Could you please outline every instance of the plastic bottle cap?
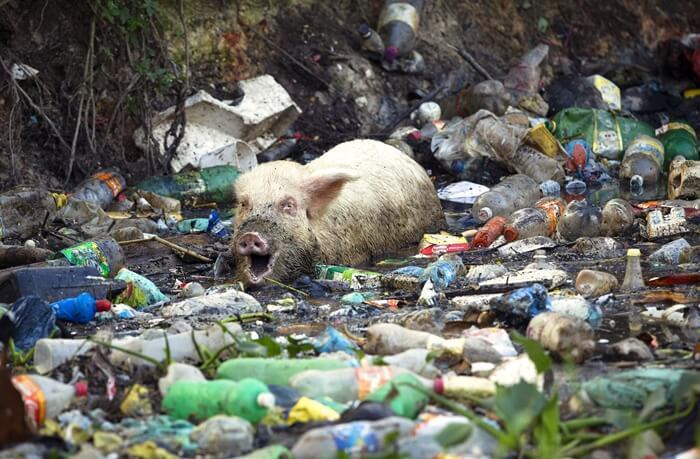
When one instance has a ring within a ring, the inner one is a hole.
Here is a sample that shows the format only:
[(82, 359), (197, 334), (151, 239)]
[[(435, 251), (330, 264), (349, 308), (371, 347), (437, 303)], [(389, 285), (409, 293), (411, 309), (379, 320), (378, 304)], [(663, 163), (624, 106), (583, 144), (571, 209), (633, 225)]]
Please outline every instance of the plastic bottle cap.
[(640, 257), (641, 255), (641, 253), (639, 249), (634, 249), (634, 248), (632, 249), (628, 249), (627, 254), (628, 258), (630, 256), (635, 256)]
[(262, 407), (271, 408), (275, 407), (275, 398), (274, 394), (267, 392), (263, 392), (258, 395), (257, 400), (257, 404)]
[(478, 215), (479, 219), (483, 221), (486, 221), (491, 219), (493, 215), (493, 213), (491, 209), (487, 207), (486, 207), (479, 209)]
[(518, 231), (514, 228), (510, 226), (509, 226), (504, 229), (504, 233), (503, 233), (506, 240), (506, 241), (510, 242), (515, 241), (518, 237)]
[(109, 311), (111, 308), (112, 303), (109, 300), (103, 299), (99, 300), (98, 299), (95, 303), (97, 312), (102, 312)]
[(79, 397), (87, 396), (88, 392), (88, 387), (87, 382), (84, 381), (80, 381), (76, 383), (74, 387), (75, 391), (75, 395)]
[(434, 381), (433, 388), (434, 392), (438, 394), (442, 394), (444, 391), (444, 382), (443, 378), (439, 378)]
[(422, 136), (420, 132), (421, 131), (416, 130), (409, 133), (407, 136), (408, 139), (413, 141), (417, 141), (421, 140)]
[(372, 31), (371, 27), (367, 24), (363, 23), (359, 25), (357, 30), (361, 37), (365, 39), (369, 38), (369, 36), (371, 36)]
[(395, 60), (398, 56), (399, 55), (399, 51), (397, 47), (395, 46), (390, 46), (385, 49), (384, 58), (386, 61), (391, 62)]

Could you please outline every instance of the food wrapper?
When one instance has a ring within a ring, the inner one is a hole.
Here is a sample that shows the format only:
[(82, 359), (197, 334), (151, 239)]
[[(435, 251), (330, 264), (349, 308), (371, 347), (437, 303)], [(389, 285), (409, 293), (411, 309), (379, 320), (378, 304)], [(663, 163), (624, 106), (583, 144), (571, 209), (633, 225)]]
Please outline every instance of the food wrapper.
[(433, 256), (438, 256), (447, 253), (458, 253), (466, 251), (471, 247), (464, 237), (460, 236), (454, 236), (447, 233), (441, 233), (439, 234), (425, 234), (419, 246), (419, 250), (422, 255)]

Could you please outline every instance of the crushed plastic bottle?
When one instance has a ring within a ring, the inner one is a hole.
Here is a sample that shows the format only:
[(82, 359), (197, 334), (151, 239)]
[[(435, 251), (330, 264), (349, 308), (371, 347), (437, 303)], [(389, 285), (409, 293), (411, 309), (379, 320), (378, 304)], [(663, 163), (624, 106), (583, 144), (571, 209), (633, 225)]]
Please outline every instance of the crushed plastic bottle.
[(126, 181), (122, 175), (114, 171), (101, 171), (96, 173), (76, 187), (70, 198), (80, 200), (97, 203), (103, 209), (107, 209), (115, 198), (126, 188)]
[(602, 220), (600, 230), (601, 235), (613, 237), (626, 235), (631, 229), (634, 223), (634, 216), (632, 207), (626, 200), (615, 198), (607, 202), (604, 206), (602, 212)]
[(576, 290), (585, 297), (598, 297), (614, 291), (618, 286), (618, 282), (615, 276), (606, 272), (584, 269), (579, 272), (575, 282)]
[(583, 201), (572, 201), (567, 205), (566, 209), (558, 222), (557, 229), (560, 236), (568, 241), (574, 241), (581, 237), (597, 237), (600, 233), (600, 226), (602, 218), (602, 213), (600, 208), (588, 204), (584, 199)]
[(681, 261), (681, 255), (684, 251), (688, 251), (691, 246), (685, 239), (681, 238), (664, 245), (656, 251), (649, 255), (648, 261), (656, 263), (674, 265), (678, 265)]
[(515, 174), (504, 179), (488, 191), (479, 196), (474, 203), (472, 213), (477, 220), (481, 222), (485, 222), (496, 216), (508, 217), (514, 212), (535, 203), (539, 198), (540, 193), (537, 182), (525, 175), (521, 174)]
[(554, 233), (557, 228), (557, 223), (566, 206), (563, 200), (553, 197), (545, 197), (535, 203), (533, 208), (529, 208), (521, 209), (513, 213), (506, 224), (503, 232), (506, 241), (511, 242), (520, 239), (524, 239), (536, 236), (548, 236)]

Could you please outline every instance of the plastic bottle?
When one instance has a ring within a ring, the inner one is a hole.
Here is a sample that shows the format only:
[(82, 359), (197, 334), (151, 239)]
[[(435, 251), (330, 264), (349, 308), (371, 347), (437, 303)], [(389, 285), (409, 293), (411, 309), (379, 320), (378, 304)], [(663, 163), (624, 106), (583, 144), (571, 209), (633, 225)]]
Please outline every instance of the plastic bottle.
[(111, 304), (107, 299), (96, 300), (93, 296), (88, 293), (82, 293), (76, 297), (61, 300), (50, 305), (56, 314), (56, 319), (81, 324), (85, 324), (94, 319), (96, 312), (102, 312), (110, 310)]
[(244, 378), (254, 378), (267, 384), (288, 385), (290, 378), (299, 373), (309, 370), (320, 370), (324, 371), (349, 368), (351, 362), (329, 357), (318, 357), (320, 358), (296, 359), (249, 358), (238, 358), (229, 360), (221, 364), (217, 371), (217, 378), (237, 381)]
[(434, 120), (423, 125), (420, 130), (415, 130), (407, 134), (407, 139), (416, 142), (421, 141), (430, 142), (433, 137), (437, 134), (443, 130), (446, 124), (444, 120)]
[(546, 287), (541, 284), (536, 283), (529, 286), (516, 289), (496, 298), (490, 299), (490, 304), (493, 309), (512, 316), (517, 319), (529, 318), (551, 309), (551, 301), (548, 295)]
[(36, 235), (43, 225), (51, 223), (60, 205), (64, 202), (63, 195), (58, 195), (45, 190), (25, 187), (18, 187), (4, 193), (0, 194), (0, 240), (11, 237), (25, 239)]
[(168, 367), (167, 375), (159, 379), (158, 384), (159, 391), (164, 398), (167, 394), (171, 385), (178, 381), (186, 380), (191, 381), (205, 381), (206, 379), (202, 373), (198, 368), (188, 364), (183, 363), (173, 362)]
[(625, 235), (632, 227), (634, 223), (634, 216), (632, 207), (626, 200), (615, 198), (605, 204), (602, 211), (601, 235), (613, 237)]
[[(440, 374), (440, 370), (434, 366), (429, 355), (430, 351), (426, 349), (410, 349), (396, 354), (381, 357), (382, 361), (389, 366), (398, 367), (411, 371), (425, 378), (434, 378)], [(373, 361), (373, 357), (366, 357), (370, 363), (366, 365), (364, 358), (361, 366), (371, 366)]]
[(107, 209), (112, 202), (126, 187), (126, 181), (122, 175), (114, 171), (105, 170), (96, 173), (76, 187), (70, 198), (80, 200), (97, 203), (102, 209)]
[(645, 287), (644, 278), (643, 280), (641, 265), (640, 261), (641, 253), (639, 249), (628, 249), (627, 254), (627, 258), (625, 276), (622, 284), (620, 290), (624, 292), (634, 292)]
[(263, 151), (257, 155), (257, 159), (258, 163), (261, 163), (285, 159), (293, 154), (297, 146), (298, 140), (296, 137), (285, 137), (280, 139)]
[(29, 375), (25, 374), (12, 377), (12, 383), (20, 393), (24, 402), (26, 418), (35, 428), (42, 425), (48, 419), (54, 419), (69, 407), (76, 398), (87, 395), (87, 385), (83, 382), (72, 385), (62, 383), (51, 378), (37, 375)]
[(200, 202), (231, 203), (234, 197), (234, 189), (233, 184), (240, 174), (239, 170), (232, 166), (224, 165), (205, 168), (200, 170), (168, 176), (151, 178), (140, 183), (134, 187), (139, 190), (150, 191), (160, 195), (181, 200), (196, 200)]
[(162, 402), (162, 407), (167, 414), (177, 419), (193, 419), (202, 421), (219, 414), (223, 414), (240, 417), (250, 422), (255, 423), (259, 422), (275, 404), (275, 398), (264, 383), (251, 378), (246, 378), (237, 382), (226, 380), (203, 381), (181, 380), (171, 384)]
[(378, 60), (382, 58), (385, 52), (385, 45), (380, 35), (366, 23), (364, 23), (359, 25), (357, 30), (361, 40), (361, 48), (363, 52), (367, 54), (368, 57)]
[(583, 269), (579, 272), (576, 278), (575, 285), (578, 292), (585, 297), (598, 297), (611, 292), (617, 288), (619, 284), (616, 278), (611, 274), (600, 271)]
[(385, 46), (384, 59), (389, 62), (393, 62), (396, 58), (401, 57), (408, 56), (415, 46), (417, 33), (420, 21), (420, 15), (424, 5), (424, 0), (385, 0), (384, 6), (380, 14), (377, 28)]
[(483, 247), (489, 247), (503, 232), (506, 222), (506, 218), (502, 216), (496, 216), (487, 221), (482, 228), (477, 231), (472, 241), (472, 246), (476, 248)]
[(125, 259), (124, 254), (118, 242), (110, 237), (91, 240), (84, 242), (60, 251), (55, 260), (51, 260), (49, 264), (55, 266), (65, 266), (69, 265), (78, 266), (86, 266), (96, 268), (103, 277), (114, 277), (125, 265)]
[(367, 396), (365, 400), (370, 401), (387, 404), (395, 415), (411, 419), (415, 419), (429, 402), (429, 397), (419, 390), (411, 386), (423, 387), (421, 381), (416, 377), (408, 373), (398, 375), (393, 378), (387, 383), (377, 389)]
[(532, 178), (539, 183), (549, 180), (561, 181), (565, 178), (564, 172), (560, 164), (554, 159), (549, 157), (543, 153), (536, 149), (527, 145), (520, 145), (511, 157), (505, 159), (510, 166), (518, 172), (526, 175)]
[(538, 200), (540, 193), (537, 182), (526, 175), (520, 174), (516, 174), (506, 178), (476, 199), (472, 209), (472, 213), (479, 222), (485, 222), (496, 216), (508, 217), (517, 210), (527, 207)]
[(671, 122), (657, 130), (657, 138), (663, 143), (665, 155), (664, 164), (664, 170), (668, 170), (670, 164), (676, 156), (682, 156), (688, 160), (699, 160), (697, 145), (697, 135), (693, 127), (686, 123), (682, 122)]
[(621, 179), (630, 179), (636, 175), (640, 176), (645, 184), (649, 184), (656, 183), (661, 173), (664, 160), (664, 148), (662, 143), (658, 140), (652, 137), (645, 135), (641, 135), (634, 139), (630, 144), (626, 150), (621, 163), (619, 175)]
[(496, 394), (496, 385), (491, 381), (485, 378), (469, 376), (461, 376), (453, 375), (439, 378), (435, 380), (433, 389), (438, 394), (457, 399), (470, 399), (474, 397), (483, 398), (487, 398)]
[(692, 247), (685, 239), (681, 238), (664, 245), (648, 257), (648, 261), (657, 263), (673, 265), (678, 265), (681, 261), (681, 255), (684, 251), (687, 252)]
[(521, 209), (513, 213), (506, 224), (503, 233), (506, 240), (510, 242), (520, 239), (524, 239), (536, 236), (548, 236), (554, 233), (557, 227), (557, 223), (565, 208), (565, 203), (559, 198), (546, 197), (538, 201), (533, 208), (529, 208)]
[(531, 94), (537, 93), (539, 89), (541, 75), (540, 64), (547, 57), (549, 50), (548, 45), (540, 44), (523, 55), (518, 63), (511, 68), (503, 81), (505, 87), (520, 93)]
[(429, 264), (420, 276), (420, 280), (425, 281), (430, 279), (436, 288), (442, 289), (446, 288), (453, 283), (460, 271), (464, 269), (464, 265), (460, 256), (456, 254), (444, 254), (436, 261)]
[(568, 204), (566, 209), (560, 218), (557, 227), (558, 232), (561, 237), (569, 241), (574, 241), (581, 237), (597, 237), (600, 233), (600, 225), (602, 218), (602, 213), (600, 208), (591, 206), (584, 200), (580, 201), (573, 201)]
[(595, 347), (593, 329), (587, 322), (582, 319), (552, 312), (548, 312), (536, 315), (527, 326), (527, 336), (539, 342), (544, 348), (559, 354), (571, 356), (575, 361), (580, 363), (592, 355)]
[[(339, 403), (346, 403), (356, 400), (363, 400), (372, 392), (386, 383), (399, 374), (410, 373), (407, 369), (384, 366), (374, 366), (376, 367), (352, 368), (346, 368), (334, 370), (308, 370), (292, 376), (289, 381), (290, 386), (304, 395), (311, 397), (328, 397)], [(414, 375), (422, 381), (425, 387), (430, 387), (429, 381)]]
[(213, 210), (210, 214), (208, 221), (207, 232), (217, 238), (222, 239), (229, 237), (231, 234), (228, 228), (222, 222), (217, 211)]

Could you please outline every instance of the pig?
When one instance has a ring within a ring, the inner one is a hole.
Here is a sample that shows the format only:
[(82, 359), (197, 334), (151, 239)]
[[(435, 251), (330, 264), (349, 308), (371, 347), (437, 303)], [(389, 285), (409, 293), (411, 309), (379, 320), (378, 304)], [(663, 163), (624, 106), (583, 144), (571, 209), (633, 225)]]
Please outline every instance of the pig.
[(288, 161), (275, 161), (263, 164), (239, 177), (235, 183), (236, 215), (230, 251), (236, 262), (238, 279), (249, 286), (260, 285), (267, 278), (286, 283), (292, 282), (302, 275), (312, 273), (316, 264), (356, 265), (419, 241), (424, 233), (439, 231), (446, 226), (443, 212), (433, 184), (423, 168), (396, 148), (375, 140), (359, 139), (339, 144), (306, 165)]

